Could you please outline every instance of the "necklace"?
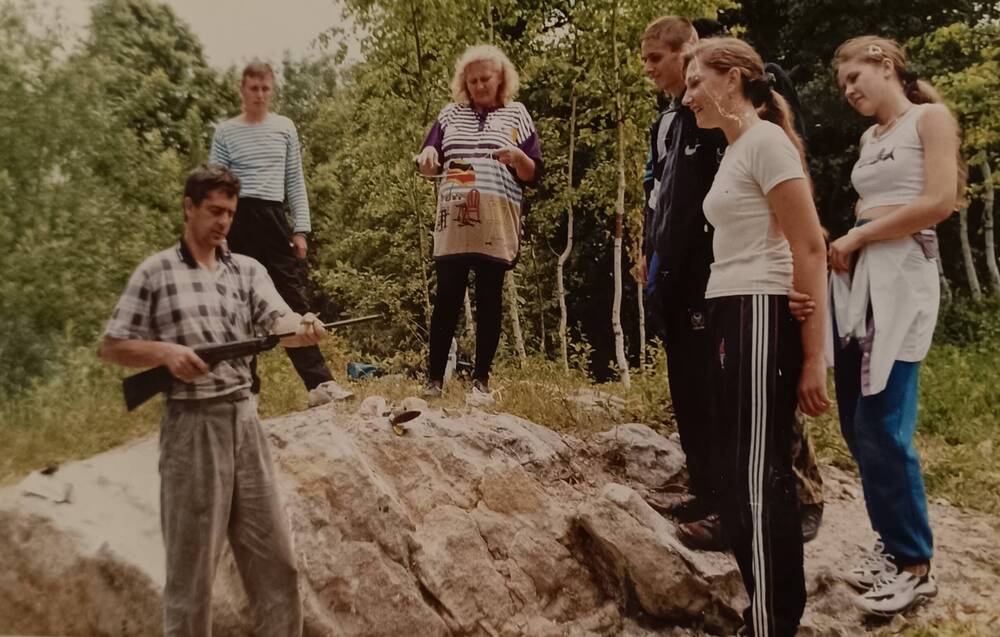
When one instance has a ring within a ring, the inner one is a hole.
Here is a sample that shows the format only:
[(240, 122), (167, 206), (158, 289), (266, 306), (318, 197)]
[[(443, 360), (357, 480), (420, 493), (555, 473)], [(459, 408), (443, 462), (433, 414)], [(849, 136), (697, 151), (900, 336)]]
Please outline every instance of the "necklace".
[(901, 112), (894, 117), (887, 123), (883, 127), (880, 133), (877, 128), (873, 136), (877, 139), (881, 139), (890, 132), (895, 126), (913, 107), (912, 103), (911, 105), (907, 107)]

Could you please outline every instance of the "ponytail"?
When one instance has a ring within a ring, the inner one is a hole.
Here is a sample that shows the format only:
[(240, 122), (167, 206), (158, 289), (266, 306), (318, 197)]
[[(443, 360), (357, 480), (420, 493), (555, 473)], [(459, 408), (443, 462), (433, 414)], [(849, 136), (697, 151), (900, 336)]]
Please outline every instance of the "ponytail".
[(906, 98), (911, 102), (915, 104), (936, 103), (942, 103), (943, 101), (940, 95), (929, 82), (921, 79), (915, 71), (904, 68), (901, 70), (897, 70)]
[(784, 131), (798, 152), (800, 157), (805, 175), (811, 190), (813, 185), (807, 163), (804, 143), (795, 128), (795, 117), (786, 99), (776, 91), (771, 88), (763, 105), (756, 109), (760, 118), (780, 126)]
[(687, 55), (688, 59), (697, 57), (701, 62), (721, 73), (725, 73), (732, 68), (736, 68), (741, 72), (743, 93), (756, 109), (760, 117), (781, 127), (799, 153), (806, 173), (808, 175), (803, 141), (795, 129), (795, 121), (793, 113), (785, 98), (774, 90), (775, 76), (770, 73), (765, 73), (763, 61), (760, 56), (749, 44), (735, 38), (726, 37), (701, 40)]
[(795, 116), (786, 99), (774, 89), (769, 88), (762, 105), (754, 104), (757, 108), (758, 115), (763, 119), (780, 126), (784, 131), (798, 151), (805, 164), (805, 149), (804, 144), (795, 127)]

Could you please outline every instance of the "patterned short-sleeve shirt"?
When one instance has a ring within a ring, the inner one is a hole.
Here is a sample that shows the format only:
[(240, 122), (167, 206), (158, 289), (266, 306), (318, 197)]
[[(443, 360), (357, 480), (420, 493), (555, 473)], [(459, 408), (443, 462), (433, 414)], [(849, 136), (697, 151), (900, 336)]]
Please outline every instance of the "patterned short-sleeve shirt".
[(538, 132), (526, 108), (520, 102), (511, 102), (499, 107), (481, 110), (466, 104), (449, 103), (440, 112), (423, 144), (437, 149), (443, 166), (434, 234), (434, 259), (443, 259), (473, 255), (512, 266), (517, 259), (521, 236), (521, 208), (525, 183), (518, 178), (515, 170), (497, 160), (493, 153), (507, 147), (519, 147), (535, 164), (534, 184), (541, 177), (543, 165)]
[[(116, 339), (149, 340), (178, 343), (192, 347), (230, 342), (254, 337), (268, 332), (277, 318), (291, 311), (277, 292), (263, 265), (248, 256), (219, 251), (218, 265), (213, 271), (201, 266), (194, 260), (182, 239), (176, 246), (157, 253), (146, 259), (130, 277), (103, 334)], [(200, 399), (216, 397), (250, 387), (251, 377), (249, 365), (250, 356), (219, 362), (207, 373), (188, 384), (176, 379), (167, 396), (171, 399)]]

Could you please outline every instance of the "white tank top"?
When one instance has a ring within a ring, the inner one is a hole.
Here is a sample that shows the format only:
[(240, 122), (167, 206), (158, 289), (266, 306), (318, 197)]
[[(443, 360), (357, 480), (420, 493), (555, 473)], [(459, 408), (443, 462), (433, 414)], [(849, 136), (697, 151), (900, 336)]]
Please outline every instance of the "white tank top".
[(860, 152), (851, 174), (852, 183), (860, 198), (857, 213), (879, 206), (907, 204), (920, 196), (924, 188), (924, 150), (916, 126), (925, 105), (912, 105), (889, 129), (879, 136), (874, 135), (876, 126), (872, 126), (862, 135)]

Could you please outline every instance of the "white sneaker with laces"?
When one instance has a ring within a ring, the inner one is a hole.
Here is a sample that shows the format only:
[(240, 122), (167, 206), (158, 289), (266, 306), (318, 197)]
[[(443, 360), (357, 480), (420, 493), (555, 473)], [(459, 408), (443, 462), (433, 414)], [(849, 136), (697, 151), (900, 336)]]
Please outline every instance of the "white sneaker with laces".
[(346, 400), (354, 396), (353, 392), (345, 389), (333, 380), (325, 382), (310, 390), (308, 394), (308, 407), (315, 407), (324, 405), (332, 401), (341, 401)]
[(924, 576), (918, 576), (904, 570), (900, 571), (891, 562), (888, 567), (876, 580), (870, 590), (855, 598), (857, 605), (867, 614), (885, 617), (891, 617), (926, 599), (930, 599), (937, 595), (938, 590), (935, 579), (929, 570)]
[(842, 579), (860, 592), (868, 591), (873, 585), (878, 577), (892, 565), (883, 543), (880, 539), (875, 542), (872, 551), (865, 556), (860, 563), (842, 575)]
[(474, 380), (470, 392), (466, 397), (465, 401), (467, 405), (475, 407), (481, 407), (491, 405), (495, 403), (495, 399), (492, 393), (485, 384), (478, 380)]

